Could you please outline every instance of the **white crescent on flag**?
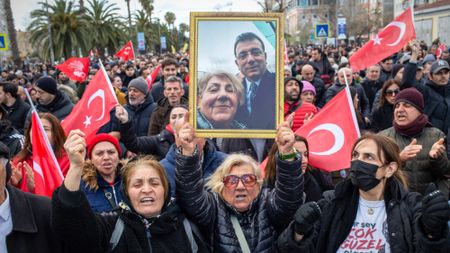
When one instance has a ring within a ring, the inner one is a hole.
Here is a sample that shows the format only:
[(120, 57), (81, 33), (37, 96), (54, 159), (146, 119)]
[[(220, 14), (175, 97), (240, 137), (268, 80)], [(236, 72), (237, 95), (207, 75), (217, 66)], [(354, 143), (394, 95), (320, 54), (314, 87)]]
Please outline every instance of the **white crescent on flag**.
[(385, 44), (389, 46), (394, 46), (398, 44), (400, 42), (404, 35), (406, 27), (406, 24), (403, 22), (394, 21), (390, 23), (385, 27), (385, 29), (390, 26), (395, 26), (399, 28), (400, 30), (400, 34), (395, 42), (394, 42), (390, 44)]
[(334, 136), (335, 140), (335, 141), (332, 147), (328, 150), (321, 152), (316, 152), (310, 151), (310, 153), (317, 155), (326, 156), (331, 155), (339, 151), (344, 145), (344, 135), (345, 137), (343, 130), (338, 125), (330, 123), (325, 123), (327, 124), (323, 124), (319, 125), (312, 130), (310, 132), (307, 137), (307, 138), (311, 136), (314, 132), (321, 130), (325, 130), (330, 132)]
[(105, 97), (104, 90), (102, 89), (100, 89), (98, 90), (90, 96), (87, 105), (87, 109), (89, 109), (91, 102), (97, 97), (101, 97), (102, 101), (102, 112), (101, 116), (96, 119), (96, 121), (103, 119), (105, 112)]

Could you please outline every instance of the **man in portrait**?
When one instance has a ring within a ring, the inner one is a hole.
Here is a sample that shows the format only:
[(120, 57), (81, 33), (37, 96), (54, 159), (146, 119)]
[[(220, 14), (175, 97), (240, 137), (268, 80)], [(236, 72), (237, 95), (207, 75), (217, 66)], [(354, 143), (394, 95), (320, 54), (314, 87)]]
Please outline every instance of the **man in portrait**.
[(234, 46), (235, 63), (239, 69), (244, 88), (245, 98), (245, 102), (238, 111), (236, 118), (247, 125), (249, 129), (275, 129), (276, 92), (276, 74), (268, 71), (267, 66), (267, 55), (263, 41), (255, 34), (251, 32), (246, 32), (237, 36)]

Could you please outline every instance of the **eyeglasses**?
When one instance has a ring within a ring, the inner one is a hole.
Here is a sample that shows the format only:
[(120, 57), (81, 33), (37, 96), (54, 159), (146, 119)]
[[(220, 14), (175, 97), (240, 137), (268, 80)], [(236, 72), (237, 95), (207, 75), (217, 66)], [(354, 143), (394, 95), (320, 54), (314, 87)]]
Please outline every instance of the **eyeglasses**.
[(255, 185), (257, 181), (257, 179), (256, 175), (252, 174), (245, 174), (241, 176), (240, 177), (235, 175), (229, 175), (224, 177), (223, 180), (224, 185), (228, 188), (236, 188), (239, 183), (239, 181), (243, 181), (242, 182), (245, 187), (250, 187)]
[(393, 96), (391, 95), (396, 95), (401, 91), (398, 89), (394, 89), (396, 90), (387, 90), (385, 91), (386, 95)]
[(253, 57), (255, 57), (262, 56), (263, 52), (262, 50), (258, 48), (254, 48), (249, 51), (243, 51), (238, 54), (237, 57), (239, 60), (243, 60), (247, 58), (250, 53)]

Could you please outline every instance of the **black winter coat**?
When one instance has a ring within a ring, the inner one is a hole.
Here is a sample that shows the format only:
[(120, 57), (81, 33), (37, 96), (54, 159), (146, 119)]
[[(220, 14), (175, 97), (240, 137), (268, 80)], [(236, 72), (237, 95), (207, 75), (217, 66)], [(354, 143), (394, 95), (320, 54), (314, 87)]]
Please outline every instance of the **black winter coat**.
[(178, 154), (176, 158), (177, 165), (176, 172), (176, 192), (177, 200), (180, 206), (191, 220), (198, 225), (205, 234), (213, 238), (214, 252), (242, 252), (238, 240), (231, 223), (230, 216), (235, 214), (241, 226), (251, 252), (272, 252), (276, 241), (277, 234), (284, 229), (292, 218), (296, 209), (301, 205), (303, 192), (303, 177), (300, 170), (301, 158), (291, 162), (277, 160), (277, 181), (275, 189), (262, 188), (257, 198), (252, 202), (248, 211), (244, 213), (240, 213), (230, 206), (217, 193), (205, 190), (201, 170), (198, 166), (198, 156), (185, 156)]
[(6, 186), (9, 196), (13, 227), (12, 231), (6, 238), (6, 242), (8, 253), (22, 253), (26, 252), (41, 253), (56, 253), (63, 252), (63, 248), (61, 243), (57, 242), (56, 235), (50, 226), (51, 216), (51, 202), (48, 198), (28, 193), (23, 192), (16, 188), (8, 185)]
[[(435, 84), (432, 80), (428, 80), (424, 83), (414, 82), (407, 82), (403, 84), (402, 88), (414, 87), (422, 93), (425, 102), (424, 113), (428, 116), (429, 120), (433, 126), (439, 129), (444, 132), (447, 132), (450, 127), (450, 83), (443, 86)], [(417, 68), (417, 64), (412, 63), (408, 63), (405, 68), (405, 71), (410, 75), (414, 74), (413, 76), (415, 81), (415, 74)]]
[[(91, 210), (88, 202), (84, 194), (80, 191), (70, 192), (63, 185), (54, 192), (52, 200), (52, 208), (53, 212), (52, 225), (58, 236), (59, 240), (64, 242), (70, 248), (71, 252), (90, 252), (95, 253), (110, 252), (110, 239), (119, 216), (123, 220), (125, 227), (116, 247), (113, 252), (141, 253), (154, 252), (191, 252), (191, 246), (183, 226), (184, 216), (173, 202), (168, 202), (163, 209), (161, 214), (157, 217), (149, 219), (144, 219), (129, 208), (120, 209), (103, 215), (95, 215)], [(208, 252), (207, 248), (198, 235), (193, 231), (194, 238), (199, 248), (199, 252)]]
[(369, 102), (370, 111), (372, 111), (372, 106), (376, 106), (374, 104), (375, 97), (377, 92), (382, 88), (383, 84), (378, 80), (372, 81), (366, 78), (365, 78), (361, 84), (364, 90)]
[(376, 133), (386, 129), (392, 127), (393, 123), (393, 116), (394, 110), (393, 105), (392, 105), (387, 102), (385, 102), (385, 104), (381, 107), (377, 107), (377, 108), (373, 110), (371, 120), (371, 130)]
[(133, 106), (128, 104), (124, 107), (127, 111), (130, 119), (133, 121), (137, 136), (146, 136), (147, 134), (147, 130), (150, 123), (150, 120), (152, 113), (156, 106), (156, 104), (151, 96), (148, 95), (143, 103), (137, 106)]
[(9, 148), (11, 157), (13, 157), (21, 151), (23, 147), (24, 140), (24, 136), (18, 132), (15, 128), (12, 127), (10, 122), (7, 120), (0, 120), (0, 141), (2, 142)]
[[(354, 80), (350, 85), (350, 86), (355, 88), (358, 94), (359, 100), (359, 109), (362, 115), (362, 117), (370, 117), (370, 108), (369, 101), (366, 95), (365, 94), (364, 88), (359, 84), (357, 84)], [(343, 85), (338, 82), (337, 82), (330, 87), (329, 87), (325, 93), (324, 98), (325, 104), (324, 102), (323, 106), (327, 103), (342, 90), (346, 87)]]
[[(224, 138), (221, 144), (220, 150), (225, 153), (229, 154), (234, 153), (240, 153), (245, 154), (250, 156), (257, 161), (259, 160), (257, 156), (257, 154), (254, 147), (251, 142), (250, 139), (246, 138)], [(274, 143), (274, 139), (266, 139), (266, 143), (265, 143), (263, 155), (261, 161), (263, 161), (268, 155), (268, 153)]]
[(136, 131), (134, 125), (132, 121), (129, 121), (123, 124), (120, 124), (120, 128), (121, 140), (129, 151), (139, 154), (149, 154), (155, 156), (159, 160), (163, 159), (166, 155), (171, 145), (175, 142), (174, 135), (165, 129), (161, 131), (158, 135), (148, 136), (137, 136)]
[[(298, 243), (294, 241), (294, 221), (280, 236), (278, 242), (278, 248), (279, 252), (286, 253), (294, 252), (335, 253), (347, 237), (350, 232), (357, 213), (359, 197), (358, 189), (354, 187), (349, 179), (337, 185), (335, 191), (326, 192), (324, 195), (326, 202), (322, 207), (322, 215), (319, 221), (316, 222), (313, 232)], [(384, 197), (386, 205), (389, 241), (392, 253), (397, 253), (434, 252), (439, 253), (449, 252), (449, 245), (450, 239), (448, 226), (446, 227), (441, 239), (434, 241), (429, 240), (423, 231), (420, 219), (421, 215), (421, 195), (414, 192), (407, 192), (395, 178), (388, 179)]]
[(30, 109), (30, 105), (26, 103), (19, 98), (17, 98), (15, 103), (10, 107), (7, 106), (3, 104), (1, 105), (5, 110), (7, 113), (7, 119), (10, 120), (14, 128), (23, 134), (24, 133), (25, 123), (28, 113)]

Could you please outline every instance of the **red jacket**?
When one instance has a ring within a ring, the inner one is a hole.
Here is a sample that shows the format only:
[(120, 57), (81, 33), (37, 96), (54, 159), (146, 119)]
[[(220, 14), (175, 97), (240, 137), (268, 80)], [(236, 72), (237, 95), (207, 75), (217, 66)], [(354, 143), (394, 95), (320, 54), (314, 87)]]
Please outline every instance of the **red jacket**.
[(300, 100), (292, 104), (290, 104), (286, 102), (284, 104), (284, 114), (285, 118), (289, 116), (292, 112), (295, 112), (295, 114), (293, 122), (292, 129), (294, 132), (301, 127), (304, 123), (305, 115), (307, 114), (311, 114), (311, 113), (315, 115), (318, 112), (316, 107), (312, 104), (311, 103), (303, 102)]

